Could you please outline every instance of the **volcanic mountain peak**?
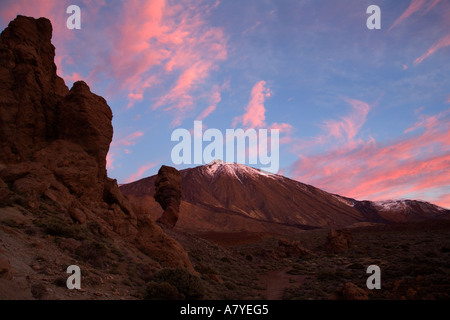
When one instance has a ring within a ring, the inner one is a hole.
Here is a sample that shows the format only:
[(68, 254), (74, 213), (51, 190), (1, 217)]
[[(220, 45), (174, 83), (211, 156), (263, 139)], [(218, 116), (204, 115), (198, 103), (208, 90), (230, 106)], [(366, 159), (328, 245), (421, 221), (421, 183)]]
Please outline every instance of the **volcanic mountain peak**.
[(240, 177), (247, 176), (253, 176), (251, 177), (260, 176), (275, 176), (274, 174), (258, 169), (247, 166), (242, 164), (225, 162), (220, 159), (216, 159), (211, 162), (205, 165), (199, 167), (202, 171), (205, 174), (213, 177), (217, 177), (223, 174), (236, 177), (240, 181)]
[[(412, 200), (374, 202), (357, 200), (326, 192), (322, 190), (280, 175), (265, 173), (258, 169), (235, 163), (227, 163), (220, 160), (215, 160), (208, 164), (180, 171), (182, 179), (182, 202), (178, 226), (189, 229), (216, 230), (247, 230), (256, 223), (265, 223), (262, 229), (273, 230), (280, 225), (302, 227), (342, 227), (363, 222), (381, 223), (386, 222), (403, 222), (445, 218), (450, 211), (425, 202)], [(121, 186), (122, 192), (139, 203), (148, 206), (153, 205), (155, 176)]]

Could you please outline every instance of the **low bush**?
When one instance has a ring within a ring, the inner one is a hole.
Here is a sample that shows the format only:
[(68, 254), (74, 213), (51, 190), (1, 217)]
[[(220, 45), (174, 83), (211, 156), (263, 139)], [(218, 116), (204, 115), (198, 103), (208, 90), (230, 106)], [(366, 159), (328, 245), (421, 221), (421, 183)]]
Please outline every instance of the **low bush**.
[(146, 294), (145, 299), (150, 300), (178, 300), (186, 298), (181, 294), (178, 291), (174, 286), (167, 282), (156, 282), (152, 281), (148, 283), (146, 290)]
[(96, 241), (92, 242), (84, 241), (80, 247), (75, 252), (78, 257), (83, 261), (89, 263), (96, 268), (103, 268), (106, 266), (107, 250), (106, 246), (101, 243)]
[(159, 283), (163, 283), (165, 282), (171, 285), (177, 289), (178, 293), (182, 294), (185, 298), (190, 300), (201, 299), (204, 295), (204, 289), (200, 279), (196, 276), (189, 273), (186, 269), (180, 268), (165, 268), (167, 269), (162, 269), (155, 273), (153, 277), (153, 281)]
[(43, 226), (46, 233), (54, 236), (58, 236), (66, 238), (73, 238), (79, 240), (84, 240), (90, 238), (90, 234), (88, 230), (84, 226), (78, 225), (73, 225), (64, 221), (61, 219), (54, 218), (50, 218), (42, 223), (42, 227)]

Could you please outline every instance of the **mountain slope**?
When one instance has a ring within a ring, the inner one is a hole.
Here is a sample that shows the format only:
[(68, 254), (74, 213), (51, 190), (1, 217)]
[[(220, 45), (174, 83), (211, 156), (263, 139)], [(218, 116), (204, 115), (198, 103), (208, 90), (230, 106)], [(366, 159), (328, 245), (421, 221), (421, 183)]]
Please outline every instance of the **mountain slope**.
[[(393, 221), (397, 222), (436, 218), (444, 217), (449, 211), (425, 202), (415, 201), (391, 202), (399, 205), (391, 205), (391, 209), (387, 209), (386, 202), (380, 202), (360, 201), (331, 194), (319, 189), (279, 175), (270, 174), (244, 165), (215, 161), (209, 164), (189, 169), (181, 170), (182, 182), (182, 199), (185, 203), (183, 207), (190, 207), (191, 213), (182, 208), (181, 216), (192, 214), (195, 215), (195, 211), (206, 210), (211, 214), (205, 219), (212, 223), (216, 220), (218, 215), (230, 215), (245, 219), (246, 224), (260, 222), (284, 225), (306, 227), (341, 227), (360, 222), (386, 222)], [(142, 199), (152, 197), (154, 192), (154, 183), (155, 177), (153, 176), (120, 187), (123, 193), (133, 199), (142, 203)], [(243, 225), (240, 229), (247, 229), (248, 225)], [(199, 223), (199, 229), (203, 224)]]

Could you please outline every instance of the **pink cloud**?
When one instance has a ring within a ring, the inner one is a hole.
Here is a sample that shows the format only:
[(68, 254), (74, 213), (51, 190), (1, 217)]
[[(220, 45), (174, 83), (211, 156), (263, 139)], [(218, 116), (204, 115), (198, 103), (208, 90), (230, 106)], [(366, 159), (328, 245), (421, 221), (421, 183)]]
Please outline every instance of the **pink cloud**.
[(221, 102), (222, 98), (221, 94), (223, 90), (228, 90), (230, 89), (229, 85), (229, 81), (225, 81), (221, 86), (215, 85), (213, 87), (212, 91), (209, 96), (209, 104), (196, 119), (197, 120), (202, 120), (209, 116), (210, 114), (216, 110), (218, 104)]
[(427, 0), (412, 0), (412, 1), (409, 6), (403, 13), (393, 24), (388, 30), (388, 32), (401, 23), (410, 16), (421, 9), (423, 7)]
[(415, 131), (422, 128), (431, 128), (436, 125), (436, 124), (439, 120), (440, 115), (432, 116), (421, 115), (419, 114), (418, 116), (420, 120), (404, 131), (404, 133), (407, 133)]
[(431, 10), (434, 6), (438, 4), (441, 0), (434, 0), (434, 1), (430, 3), (425, 13), (426, 13)]
[[(448, 127), (450, 109), (437, 115), (427, 116), (421, 116), (419, 121), (404, 132), (410, 133), (402, 139), (383, 144), (376, 143), (373, 138), (366, 141), (359, 140), (356, 144), (344, 144), (325, 152), (310, 156), (301, 155), (294, 166), (294, 177), (300, 181), (308, 183), (331, 192), (359, 199), (381, 200), (402, 197), (412, 193), (427, 199), (427, 193), (434, 190), (441, 190), (449, 187), (450, 175), (450, 131)], [(445, 205), (437, 199), (432, 199), (436, 204)]]
[(416, 65), (421, 63), (422, 62), (437, 51), (448, 46), (450, 46), (450, 34), (448, 34), (440, 39), (435, 43), (421, 56), (414, 60), (414, 64)]
[(138, 142), (135, 140), (143, 136), (145, 134), (141, 131), (136, 131), (123, 138), (116, 140), (113, 139), (112, 143), (111, 144), (112, 147), (129, 146), (134, 145)]
[(113, 170), (114, 168), (114, 158), (115, 154), (114, 152), (110, 150), (107, 155), (106, 158), (106, 168), (109, 170)]
[(65, 78), (68, 79), (73, 82), (80, 81), (78, 80), (83, 80), (84, 78), (83, 76), (76, 72), (73, 72), (72, 75), (66, 75)]
[(216, 104), (212, 104), (203, 110), (201, 114), (198, 116), (196, 120), (202, 120), (209, 116), (216, 108)]
[(264, 104), (265, 100), (271, 96), (271, 92), (266, 86), (266, 81), (259, 81), (253, 86), (249, 103), (246, 108), (246, 113), (240, 117), (236, 117), (233, 122), (234, 127), (239, 121), (245, 126), (255, 128), (261, 127), (265, 126), (265, 112), (266, 110)]
[(126, 179), (124, 183), (130, 183), (135, 181), (139, 179), (143, 176), (145, 172), (154, 167), (158, 165), (158, 163), (147, 163), (139, 168), (136, 172), (132, 174)]
[(269, 129), (277, 129), (281, 131), (279, 132), (283, 132), (287, 133), (291, 132), (293, 128), (292, 125), (291, 125), (287, 123), (274, 123), (270, 125)]
[[(111, 58), (112, 67), (115, 77), (121, 80), (122, 88), (129, 92), (129, 101), (128, 108), (145, 98), (146, 89), (160, 84), (169, 89), (161, 92), (161, 97), (155, 97), (154, 110), (164, 106), (166, 110), (175, 110), (174, 114), (179, 118), (183, 117), (185, 112), (192, 108), (196, 99), (193, 93), (208, 77), (217, 67), (218, 63), (227, 57), (226, 41), (221, 29), (207, 26), (204, 17), (214, 4), (198, 6), (181, 3), (174, 4), (164, 0), (144, 1), (127, 1), (123, 8), (123, 20), (119, 27), (110, 35), (113, 47)], [(166, 83), (168, 79), (172, 80), (176, 76), (174, 85)]]
[(289, 144), (293, 142), (292, 134), (293, 132), (293, 126), (287, 123), (274, 123), (269, 126), (269, 130), (274, 129), (278, 129), (280, 133), (280, 141), (279, 139), (280, 144)]
[(371, 107), (365, 102), (354, 99), (345, 98), (348, 103), (353, 107), (353, 112), (349, 113), (346, 117), (342, 117), (338, 120), (330, 120), (326, 121), (322, 126), (328, 133), (327, 135), (330, 137), (341, 138), (345, 138), (349, 141), (352, 141), (363, 125), (365, 123), (367, 115)]
[(122, 154), (130, 154), (131, 150), (129, 148), (125, 148), (131, 146), (136, 145), (138, 139), (142, 137), (144, 133), (140, 131), (136, 131), (123, 138), (117, 139), (114, 137), (110, 145), (110, 149), (108, 153), (106, 158), (107, 164), (107, 169), (111, 170), (115, 169), (114, 164), (116, 157)]
[[(372, 107), (366, 102), (354, 99), (344, 97), (344, 101), (346, 101), (352, 109), (347, 114), (336, 119), (325, 120), (321, 124), (317, 125), (323, 130), (323, 133), (307, 138), (291, 138), (289, 141), (291, 152), (297, 154), (298, 154), (301, 159), (302, 154), (312, 154), (316, 149), (327, 145), (340, 147), (336, 151), (336, 156), (346, 152), (359, 144), (362, 140), (357, 137), (366, 121), (367, 116)], [(374, 142), (373, 138), (369, 136), (367, 143), (370, 144)], [(375, 105), (378, 103), (376, 102), (371, 105)]]
[(207, 77), (211, 66), (209, 62), (199, 61), (182, 72), (175, 85), (166, 95), (160, 98), (158, 102), (153, 107), (154, 110), (164, 105), (171, 105), (166, 109), (178, 109), (177, 112), (179, 112), (189, 108), (194, 104), (194, 99), (190, 93), (194, 86)]
[(445, 194), (441, 195), (436, 198), (435, 203), (439, 203), (439, 205), (445, 208), (450, 209), (450, 193)]

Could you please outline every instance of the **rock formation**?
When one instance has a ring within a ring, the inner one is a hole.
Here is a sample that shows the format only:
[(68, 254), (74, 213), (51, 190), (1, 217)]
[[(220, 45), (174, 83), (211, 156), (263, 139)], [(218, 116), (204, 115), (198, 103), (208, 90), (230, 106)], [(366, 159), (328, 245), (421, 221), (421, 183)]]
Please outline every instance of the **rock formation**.
[(162, 166), (158, 172), (157, 178), (155, 182), (155, 199), (161, 206), (164, 211), (161, 217), (156, 221), (170, 228), (174, 228), (178, 220), (181, 201), (181, 176), (179, 171), (172, 167)]
[(278, 248), (277, 248), (275, 253), (279, 255), (281, 258), (292, 257), (298, 258), (313, 255), (313, 253), (309, 250), (303, 247), (299, 241), (290, 241), (286, 239), (280, 239), (278, 242)]
[[(68, 225), (77, 224), (83, 225), (95, 223), (103, 236), (118, 237), (130, 244), (135, 245), (151, 257), (170, 267), (183, 267), (193, 270), (186, 252), (177, 242), (165, 234), (149, 217), (148, 213), (134, 210), (126, 198), (121, 194), (116, 181), (107, 177), (106, 158), (113, 135), (112, 112), (105, 99), (91, 92), (89, 86), (83, 81), (76, 82), (70, 90), (56, 73), (55, 49), (51, 42), (52, 28), (50, 21), (44, 18), (36, 19), (19, 15), (2, 33), (0, 39), (0, 207), (21, 206), (24, 210), (40, 216), (48, 214), (56, 217)], [(177, 202), (169, 201), (168, 208)]]
[(353, 241), (353, 239), (349, 231), (350, 230), (345, 229), (341, 230), (337, 230), (331, 229), (327, 237), (325, 245), (325, 251), (329, 253), (338, 253), (343, 252), (349, 249)]

